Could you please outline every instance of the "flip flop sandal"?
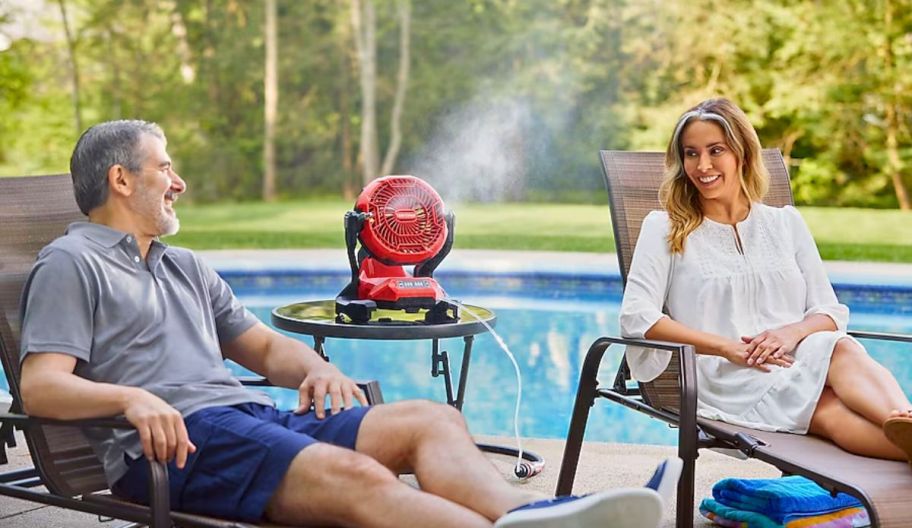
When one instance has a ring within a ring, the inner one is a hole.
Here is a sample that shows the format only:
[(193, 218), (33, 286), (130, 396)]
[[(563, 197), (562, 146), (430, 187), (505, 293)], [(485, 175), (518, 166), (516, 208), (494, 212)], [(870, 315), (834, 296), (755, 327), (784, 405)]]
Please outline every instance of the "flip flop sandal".
[(912, 464), (912, 417), (893, 417), (888, 419), (884, 422), (883, 429), (885, 436), (905, 453), (911, 466)]

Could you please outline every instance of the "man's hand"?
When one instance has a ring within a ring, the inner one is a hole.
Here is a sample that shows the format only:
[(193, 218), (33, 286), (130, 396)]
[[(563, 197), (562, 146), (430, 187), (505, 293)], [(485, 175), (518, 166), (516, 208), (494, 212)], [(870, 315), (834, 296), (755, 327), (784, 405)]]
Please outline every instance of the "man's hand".
[(162, 399), (145, 390), (137, 389), (130, 399), (124, 412), (125, 417), (136, 429), (139, 434), (144, 453), (147, 459), (167, 463), (174, 459), (176, 466), (180, 469), (184, 468), (188, 455), (196, 451), (196, 446), (190, 441), (186, 427), (180, 413)]
[(299, 388), (299, 406), (294, 412), (298, 414), (307, 413), (313, 404), (316, 416), (320, 419), (325, 418), (325, 397), (330, 396), (331, 413), (335, 414), (343, 408), (352, 408), (355, 398), (363, 405), (368, 405), (367, 400), (363, 392), (354, 381), (344, 375), (334, 366), (326, 361), (321, 364), (309, 370)]
[(759, 365), (774, 360), (792, 356), (800, 341), (800, 335), (787, 327), (765, 331), (755, 336), (742, 336), (741, 341), (749, 346), (747, 350), (749, 354), (747, 365)]
[(724, 349), (723, 357), (736, 364), (743, 366), (755, 368), (764, 372), (769, 372), (767, 365), (774, 365), (786, 368), (791, 367), (794, 358), (787, 355), (780, 357), (768, 357), (764, 363), (750, 362), (751, 352), (749, 343), (744, 343), (730, 342), (732, 343)]
[(196, 447), (190, 440), (180, 413), (161, 399), (145, 390), (135, 387), (90, 381), (74, 374), (77, 358), (67, 354), (49, 352), (28, 354), (22, 364), (20, 384), (25, 410), (30, 414), (54, 419), (69, 420), (115, 416), (123, 414), (139, 433), (145, 456), (151, 460), (166, 462), (176, 458), (177, 468), (183, 468), (189, 453), (196, 452)]
[(327, 362), (311, 348), (299, 341), (280, 334), (262, 323), (258, 323), (230, 342), (222, 344), (223, 355), (248, 369), (265, 376), (276, 386), (299, 389), (299, 405), (294, 413), (300, 414), (308, 412), (313, 404), (317, 418), (323, 419), (325, 415), (325, 399), (329, 395), (332, 415), (344, 408), (353, 408), (354, 399), (367, 406), (367, 399), (355, 382), (341, 373), (335, 366)]

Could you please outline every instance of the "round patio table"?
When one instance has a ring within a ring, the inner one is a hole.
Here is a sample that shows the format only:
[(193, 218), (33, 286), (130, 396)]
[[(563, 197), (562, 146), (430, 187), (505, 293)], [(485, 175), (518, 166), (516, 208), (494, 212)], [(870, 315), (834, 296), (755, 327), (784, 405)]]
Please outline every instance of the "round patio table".
[[(336, 317), (334, 299), (327, 299), (294, 303), (274, 308), (271, 319), (274, 326), (286, 331), (312, 336), (314, 340), (314, 349), (328, 360), (324, 345), (327, 338), (382, 340), (419, 340), (426, 339), (432, 341), (431, 361), (431, 377), (443, 376), (447, 397), (447, 403), (461, 410), (463, 402), (474, 337), (488, 330), (480, 320), (493, 327), (496, 322), (494, 311), (478, 306), (468, 305), (459, 310), (459, 320), (453, 323), (423, 324), (425, 309), (413, 314), (402, 311), (378, 309), (368, 324), (359, 324), (341, 321)], [(439, 339), (463, 337), (464, 348), (457, 386), (454, 393), (448, 353), (440, 348)], [(463, 312), (467, 309), (475, 314), (477, 319)]]
[[(270, 315), (274, 326), (285, 331), (312, 336), (315, 350), (328, 361), (324, 345), (327, 338), (382, 340), (431, 340), (431, 377), (443, 376), (448, 404), (462, 411), (474, 336), (489, 331), (484, 323), (492, 327), (496, 324), (496, 315), (492, 310), (475, 305), (463, 305), (459, 310), (458, 321), (450, 323), (428, 324), (423, 322), (425, 310), (410, 314), (400, 310), (377, 309), (368, 323), (362, 324), (341, 321), (336, 315), (334, 298), (293, 303), (275, 308)], [(440, 348), (439, 339), (463, 337), (464, 347), (455, 395), (453, 386), (448, 353)], [(516, 456), (517, 449), (494, 445), (478, 444), (480, 449), (493, 453)], [(523, 459), (539, 465), (544, 463), (540, 455), (524, 450)], [(372, 404), (382, 402), (382, 395), (378, 401), (371, 401)], [(464, 313), (466, 309), (478, 317)]]

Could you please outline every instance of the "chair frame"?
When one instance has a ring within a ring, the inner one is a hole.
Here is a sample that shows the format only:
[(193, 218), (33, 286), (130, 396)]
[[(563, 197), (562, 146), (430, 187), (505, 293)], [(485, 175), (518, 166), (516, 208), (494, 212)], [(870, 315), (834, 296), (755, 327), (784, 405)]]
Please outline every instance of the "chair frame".
[[(828, 471), (806, 467), (787, 457), (776, 455), (776, 439), (799, 438), (818, 443), (827, 441), (785, 433), (767, 433), (697, 417), (697, 386), (695, 349), (690, 345), (649, 340), (601, 337), (590, 346), (583, 363), (556, 490), (556, 495), (567, 495), (572, 491), (590, 408), (597, 398), (604, 398), (663, 421), (678, 428), (678, 455), (684, 463), (677, 491), (676, 526), (682, 528), (693, 526), (695, 465), (699, 449), (714, 449), (735, 450), (747, 457), (757, 458), (778, 468), (785, 474), (801, 475), (813, 480), (832, 493), (845, 492), (858, 498), (868, 511), (873, 526), (887, 525), (881, 517), (875, 500), (860, 486)], [(603, 355), (611, 345), (631, 345), (672, 352), (672, 358), (665, 372), (655, 380), (645, 383), (632, 381), (626, 359), (622, 359), (611, 387), (600, 387), (597, 377)], [(614, 195), (612, 171), (618, 171), (619, 159), (651, 162), (655, 166), (663, 157), (663, 153), (600, 151), (605, 179), (611, 199), (612, 225), (616, 241), (628, 240), (628, 233), (622, 233), (616, 203), (624, 198)], [(763, 160), (780, 192), (787, 191), (787, 203), (791, 203), (791, 192), (788, 188), (788, 173), (780, 152), (774, 149), (764, 149)], [(849, 335), (860, 338), (912, 343), (912, 336), (872, 332), (849, 331)], [(622, 279), (625, 284), (632, 251), (628, 255), (622, 244), (617, 243), (617, 253)], [(844, 452), (847, 457), (860, 458)], [(904, 463), (879, 461), (888, 464)]]

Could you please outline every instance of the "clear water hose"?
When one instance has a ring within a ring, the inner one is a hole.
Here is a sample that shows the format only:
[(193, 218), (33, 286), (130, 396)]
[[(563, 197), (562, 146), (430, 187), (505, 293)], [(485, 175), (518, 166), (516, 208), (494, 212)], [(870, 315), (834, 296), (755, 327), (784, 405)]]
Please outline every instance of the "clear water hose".
[(529, 478), (541, 472), (544, 463), (538, 462), (531, 462), (523, 459), (523, 451), (521, 438), (519, 430), (519, 418), (522, 396), (522, 377), (518, 363), (507, 345), (501, 337), (488, 322), (483, 319), (465, 305), (451, 298), (446, 299), (457, 306), (461, 312), (466, 313), (484, 326), (510, 360), (514, 368), (517, 384), (516, 400), (514, 409), (513, 424), (514, 434), (517, 446), (517, 461), (514, 467), (514, 474), (521, 479)]

